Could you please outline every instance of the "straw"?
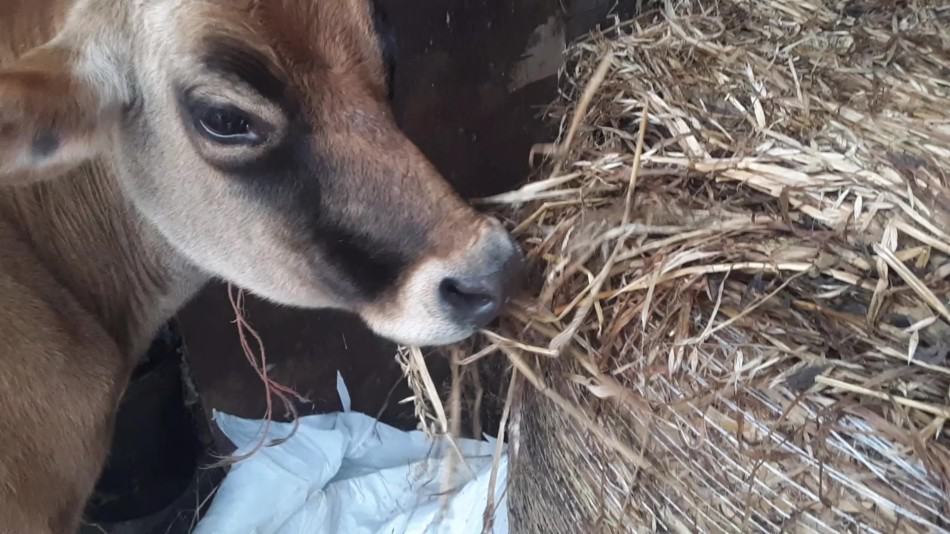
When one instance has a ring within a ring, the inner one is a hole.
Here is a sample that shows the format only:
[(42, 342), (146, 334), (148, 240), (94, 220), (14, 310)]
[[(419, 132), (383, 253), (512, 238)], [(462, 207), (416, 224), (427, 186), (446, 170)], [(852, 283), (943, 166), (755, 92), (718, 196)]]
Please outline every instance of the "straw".
[(513, 529), (528, 532), (625, 531), (740, 532), (947, 532), (950, 497), (950, 439), (943, 430), (950, 413), (950, 8), (938, 1), (667, 0), (661, 8), (572, 44), (561, 76), (561, 97), (548, 112), (554, 124), (570, 125), (556, 142), (533, 151), (550, 156), (526, 187), (480, 202), (502, 216), (525, 250), (539, 286), (535, 299), (517, 304), (498, 326), (465, 346), (470, 366), (506, 357), (528, 384), (518, 419), (510, 495)]

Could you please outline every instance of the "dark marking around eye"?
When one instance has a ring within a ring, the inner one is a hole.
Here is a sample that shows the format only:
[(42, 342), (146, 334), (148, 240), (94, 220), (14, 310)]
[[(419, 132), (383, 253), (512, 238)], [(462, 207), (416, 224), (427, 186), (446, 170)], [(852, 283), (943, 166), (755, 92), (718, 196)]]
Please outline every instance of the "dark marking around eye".
[(60, 142), (57, 136), (51, 132), (47, 131), (43, 132), (39, 132), (33, 137), (31, 149), (33, 157), (37, 159), (44, 159), (53, 155), (60, 145)]
[(291, 123), (292, 132), (280, 143), (258, 158), (223, 170), (246, 186), (253, 197), (277, 209), (295, 226), (306, 228), (319, 253), (331, 267), (324, 275), (327, 283), (352, 299), (374, 298), (394, 284), (410, 262), (400, 250), (410, 250), (414, 248), (388, 243), (392, 239), (396, 241), (412, 238), (412, 232), (393, 230), (394, 236), (379, 238), (351, 228), (360, 221), (344, 221), (335, 219), (324, 206), (336, 199), (326, 197), (322, 181), (340, 179), (341, 169), (335, 168), (328, 157), (321, 157), (306, 140), (308, 128), (298, 120)]
[(287, 88), (286, 84), (274, 71), (268, 59), (262, 54), (241, 43), (235, 39), (223, 37), (212, 37), (204, 41), (205, 52), (203, 59), (204, 66), (210, 70), (218, 72), (226, 76), (233, 76), (249, 86), (265, 98), (277, 104), (282, 105), (286, 104)]
[[(331, 188), (324, 189), (326, 181), (347, 179), (332, 162), (334, 158), (314, 146), (312, 142), (312, 129), (304, 115), (291, 115), (286, 130), (278, 142), (251, 158), (232, 161), (205, 160), (208, 164), (227, 174), (228, 178), (240, 182), (252, 198), (272, 208), (295, 227), (305, 229), (318, 254), (327, 262), (329, 269), (315, 274), (341, 295), (354, 299), (372, 299), (392, 287), (410, 263), (405, 251), (422, 249), (421, 239), (413, 231), (403, 228), (377, 229), (366, 232), (356, 229), (361, 221), (336, 220), (324, 206), (340, 200), (324, 196)], [(405, 244), (407, 240), (416, 245)]]
[(371, 298), (376, 297), (386, 289), (393, 286), (400, 275), (408, 265), (408, 261), (403, 254), (390, 250), (383, 244), (367, 236), (348, 231), (342, 227), (317, 217), (313, 230), (315, 239), (326, 255), (327, 260), (341, 271), (365, 295)]

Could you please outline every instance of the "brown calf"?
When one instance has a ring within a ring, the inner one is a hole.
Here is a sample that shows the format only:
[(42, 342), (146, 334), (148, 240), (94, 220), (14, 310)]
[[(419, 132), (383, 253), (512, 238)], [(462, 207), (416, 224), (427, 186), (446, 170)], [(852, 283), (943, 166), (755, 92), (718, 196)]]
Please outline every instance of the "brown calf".
[(353, 311), (381, 335), (406, 344), (435, 345), (462, 339), (497, 315), (519, 263), (519, 252), (497, 222), (479, 215), (464, 203), (396, 127), (388, 105), (389, 69), (381, 18), (369, 0), (7, 0), (0, 2), (0, 533), (73, 533), (107, 453), (115, 409), (137, 358), (159, 327), (212, 276), (226, 279), (278, 303), (309, 308), (330, 307)]

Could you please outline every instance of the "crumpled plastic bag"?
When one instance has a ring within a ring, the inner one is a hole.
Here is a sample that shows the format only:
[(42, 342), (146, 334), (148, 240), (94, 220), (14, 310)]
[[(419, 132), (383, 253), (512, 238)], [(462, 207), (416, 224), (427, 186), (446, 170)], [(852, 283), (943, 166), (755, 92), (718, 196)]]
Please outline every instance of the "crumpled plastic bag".
[[(447, 454), (456, 454), (446, 439), (430, 439), (420, 431), (405, 432), (386, 425), (364, 414), (349, 411), (349, 398), (341, 377), (337, 380), (345, 412), (302, 417), (296, 435), (280, 445), (263, 448), (231, 469), (218, 490), (208, 511), (193, 534), (482, 534), (495, 441), (460, 440), (456, 442), (465, 462), (457, 461), (449, 493), (443, 498)], [(258, 441), (263, 421), (248, 420), (217, 412), (213, 416), (219, 428), (238, 448), (237, 455), (250, 451)], [(506, 492), (507, 456), (501, 456), (495, 488), (495, 509), (492, 534), (508, 533)], [(290, 434), (291, 423), (272, 423), (267, 439), (281, 438)]]

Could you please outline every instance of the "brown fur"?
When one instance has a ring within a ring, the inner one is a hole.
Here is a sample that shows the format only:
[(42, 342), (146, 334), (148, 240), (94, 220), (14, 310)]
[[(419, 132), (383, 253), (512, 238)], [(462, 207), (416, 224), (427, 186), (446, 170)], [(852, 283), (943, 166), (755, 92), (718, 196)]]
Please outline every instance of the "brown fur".
[[(481, 217), (462, 202), (395, 125), (386, 99), (385, 70), (366, 0), (127, 0), (7, 0), (0, 7), (0, 533), (73, 533), (106, 456), (116, 406), (137, 358), (161, 324), (179, 309), (211, 276), (224, 277), (274, 301), (297, 306), (342, 308), (359, 314), (379, 333), (408, 343), (439, 344), (467, 336), (474, 328), (450, 317), (437, 305), (439, 282), (449, 276), (496, 275), (514, 249), (496, 221)], [(267, 142), (257, 148), (218, 146), (189, 130), (175, 95), (182, 83), (241, 107), (269, 125)], [(199, 60), (209, 38), (222, 35), (258, 52), (283, 87), (280, 105), (205, 68)], [(356, 275), (366, 261), (390, 270), (381, 258), (396, 255), (399, 267), (386, 287), (371, 289)], [(225, 165), (264, 156), (267, 150), (286, 145), (294, 149), (248, 177), (234, 177)], [(273, 165), (284, 169), (270, 177)]]

